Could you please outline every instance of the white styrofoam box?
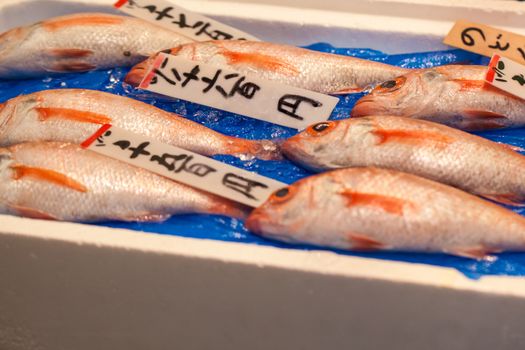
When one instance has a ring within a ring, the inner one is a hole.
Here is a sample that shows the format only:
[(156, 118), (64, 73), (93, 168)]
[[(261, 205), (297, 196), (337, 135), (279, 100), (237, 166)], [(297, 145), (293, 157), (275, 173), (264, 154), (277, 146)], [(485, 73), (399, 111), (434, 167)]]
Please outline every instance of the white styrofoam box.
[[(143, 349), (391, 349), (522, 349), (525, 338), (525, 278), (492, 276), (471, 281), (456, 270), (423, 265), (345, 256), (325, 251), (305, 251), (159, 235), (70, 223), (50, 222), (0, 215), (0, 350)], [(369, 47), (393, 53), (442, 49), (441, 39), (456, 18), (465, 18), (524, 33), (523, 4), (505, 1), (346, 0), (267, 0), (235, 2), (179, 0), (181, 5), (214, 17), (268, 40), (298, 44), (326, 41), (339, 46)], [(0, 30), (61, 14), (82, 11), (112, 11), (109, 1), (21, 0), (0, 0)]]

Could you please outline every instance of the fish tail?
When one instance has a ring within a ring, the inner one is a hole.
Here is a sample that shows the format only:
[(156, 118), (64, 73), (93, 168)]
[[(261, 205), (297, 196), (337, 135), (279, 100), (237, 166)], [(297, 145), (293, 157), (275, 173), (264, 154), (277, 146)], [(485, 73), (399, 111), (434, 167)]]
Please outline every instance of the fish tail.
[(272, 141), (268, 140), (249, 140), (237, 139), (236, 141), (229, 145), (227, 150), (229, 154), (243, 157), (250, 157), (257, 158), (265, 160), (279, 160), (283, 159), (280, 148), (278, 144)]
[(205, 213), (209, 214), (222, 215), (242, 220), (246, 218), (249, 214), (251, 210), (248, 206), (242, 205), (226, 199), (218, 198), (208, 209)]

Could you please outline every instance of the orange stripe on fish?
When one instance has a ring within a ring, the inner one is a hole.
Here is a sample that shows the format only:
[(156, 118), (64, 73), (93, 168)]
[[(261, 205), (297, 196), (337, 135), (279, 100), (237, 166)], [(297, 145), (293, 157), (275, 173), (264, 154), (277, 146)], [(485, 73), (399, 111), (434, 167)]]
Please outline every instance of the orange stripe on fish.
[(80, 58), (88, 56), (93, 54), (94, 52), (91, 50), (80, 49), (70, 48), (69, 49), (63, 48), (54, 48), (56, 49), (51, 49), (47, 50), (47, 53), (51, 56), (58, 58)]
[(460, 85), (460, 91), (474, 91), (482, 89), (487, 86), (487, 87), (491, 85), (487, 84), (486, 84), (484, 80), (478, 80), (458, 79), (454, 79), (452, 80)]
[(395, 129), (391, 130), (383, 129), (376, 129), (370, 132), (379, 138), (377, 145), (380, 145), (389, 142), (395, 142), (422, 145), (436, 145), (445, 146), (455, 141), (454, 139), (441, 133), (421, 130), (399, 130)]
[(368, 206), (377, 207), (389, 213), (396, 215), (402, 216), (403, 214), (404, 206), (407, 205), (413, 206), (411, 202), (388, 196), (373, 194), (356, 192), (352, 190), (344, 190), (341, 194), (346, 198), (348, 207), (359, 206)]
[(65, 28), (76, 26), (93, 26), (116, 25), (123, 24), (124, 18), (114, 16), (87, 15), (82, 16), (75, 16), (71, 18), (52, 20), (42, 22), (42, 26), (48, 30), (53, 31), (59, 30)]
[(295, 67), (287, 62), (271, 56), (263, 54), (257, 53), (246, 53), (224, 50), (220, 53), (228, 59), (229, 64), (245, 64), (256, 68), (260, 68), (282, 73), (288, 75), (294, 76), (299, 74), (299, 70)]
[(68, 120), (85, 123), (89, 123), (98, 124), (102, 125), (111, 123), (111, 118), (104, 115), (90, 112), (71, 109), (61, 108), (52, 108), (38, 107), (34, 109), (38, 112), (40, 121), (46, 121), (51, 118)]
[(87, 187), (63, 174), (50, 170), (41, 168), (24, 166), (25, 165), (12, 165), (11, 168), (14, 172), (13, 175), (13, 179), (17, 180), (21, 179), (25, 177), (30, 177), (72, 189), (76, 191), (84, 193), (88, 191)]

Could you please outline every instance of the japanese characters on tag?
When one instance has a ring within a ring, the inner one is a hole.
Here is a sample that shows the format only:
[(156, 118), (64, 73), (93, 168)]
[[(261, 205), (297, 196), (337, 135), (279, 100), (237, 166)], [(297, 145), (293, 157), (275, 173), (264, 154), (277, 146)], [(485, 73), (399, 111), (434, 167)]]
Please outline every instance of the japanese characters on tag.
[(457, 21), (443, 42), (446, 44), (490, 57), (494, 54), (499, 54), (519, 62), (525, 63), (525, 36), (520, 35), (498, 29), (485, 25), (464, 21)]
[(256, 207), (263, 203), (274, 191), (288, 185), (280, 182), (215, 160), (177, 147), (167, 145), (110, 125), (104, 125), (92, 136), (82, 143), (82, 147), (125, 162), (188, 185), (232, 200), (252, 207)]
[(114, 5), (114, 7), (125, 13), (154, 23), (198, 41), (219, 40), (259, 40), (253, 36), (214, 20), (175, 5), (169, 1), (161, 0), (119, 0)]
[(205, 105), (281, 125), (301, 130), (314, 123), (327, 120), (338, 102), (338, 98), (257, 78), (246, 76), (231, 69), (189, 60), (161, 52), (147, 73), (139, 87), (153, 92)]
[(489, 66), (485, 80), (496, 87), (523, 99), (525, 99), (525, 66), (506, 58), (501, 57), (498, 55), (494, 55), (491, 60)]

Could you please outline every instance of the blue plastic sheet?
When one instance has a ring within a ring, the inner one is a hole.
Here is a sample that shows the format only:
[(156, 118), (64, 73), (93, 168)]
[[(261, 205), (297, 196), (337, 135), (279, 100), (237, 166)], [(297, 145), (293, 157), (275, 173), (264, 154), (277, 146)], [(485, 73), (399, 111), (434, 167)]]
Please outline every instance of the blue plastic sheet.
[[(135, 91), (126, 92), (120, 83), (128, 71), (127, 67), (80, 74), (71, 74), (53, 78), (18, 81), (0, 81), (0, 102), (19, 95), (47, 89), (62, 88), (78, 88), (93, 89), (140, 98), (146, 102), (179, 114), (224, 134), (251, 139), (282, 139), (296, 134), (295, 130), (186, 102), (155, 99)], [(225, 217), (205, 215), (177, 215), (162, 223), (139, 223), (107, 222), (100, 225), (171, 235), (283, 247), (290, 249), (313, 249), (309, 247), (289, 245), (264, 239), (248, 232), (241, 221)], [(508, 253), (500, 254), (490, 261), (479, 261), (439, 254), (393, 253), (378, 252), (370, 253), (353, 253), (336, 251), (343, 254), (443, 266), (455, 268), (472, 278), (478, 278), (484, 275), (525, 275), (525, 253)], [(311, 49), (370, 59), (409, 68), (420, 68), (446, 64), (488, 64), (487, 58), (460, 50), (396, 55), (388, 55), (375, 50), (335, 48), (327, 44), (320, 43), (308, 47)], [(267, 161), (257, 160), (243, 161), (230, 156), (217, 156), (216, 159), (268, 176), (287, 183), (291, 183), (310, 174), (310, 173), (286, 160), (280, 161)], [(525, 147), (525, 129), (514, 130), (492, 131), (479, 134), (492, 140)], [(351, 108), (362, 94), (340, 96), (340, 100), (330, 119), (341, 119), (349, 117)], [(515, 210), (525, 215), (525, 210)]]

